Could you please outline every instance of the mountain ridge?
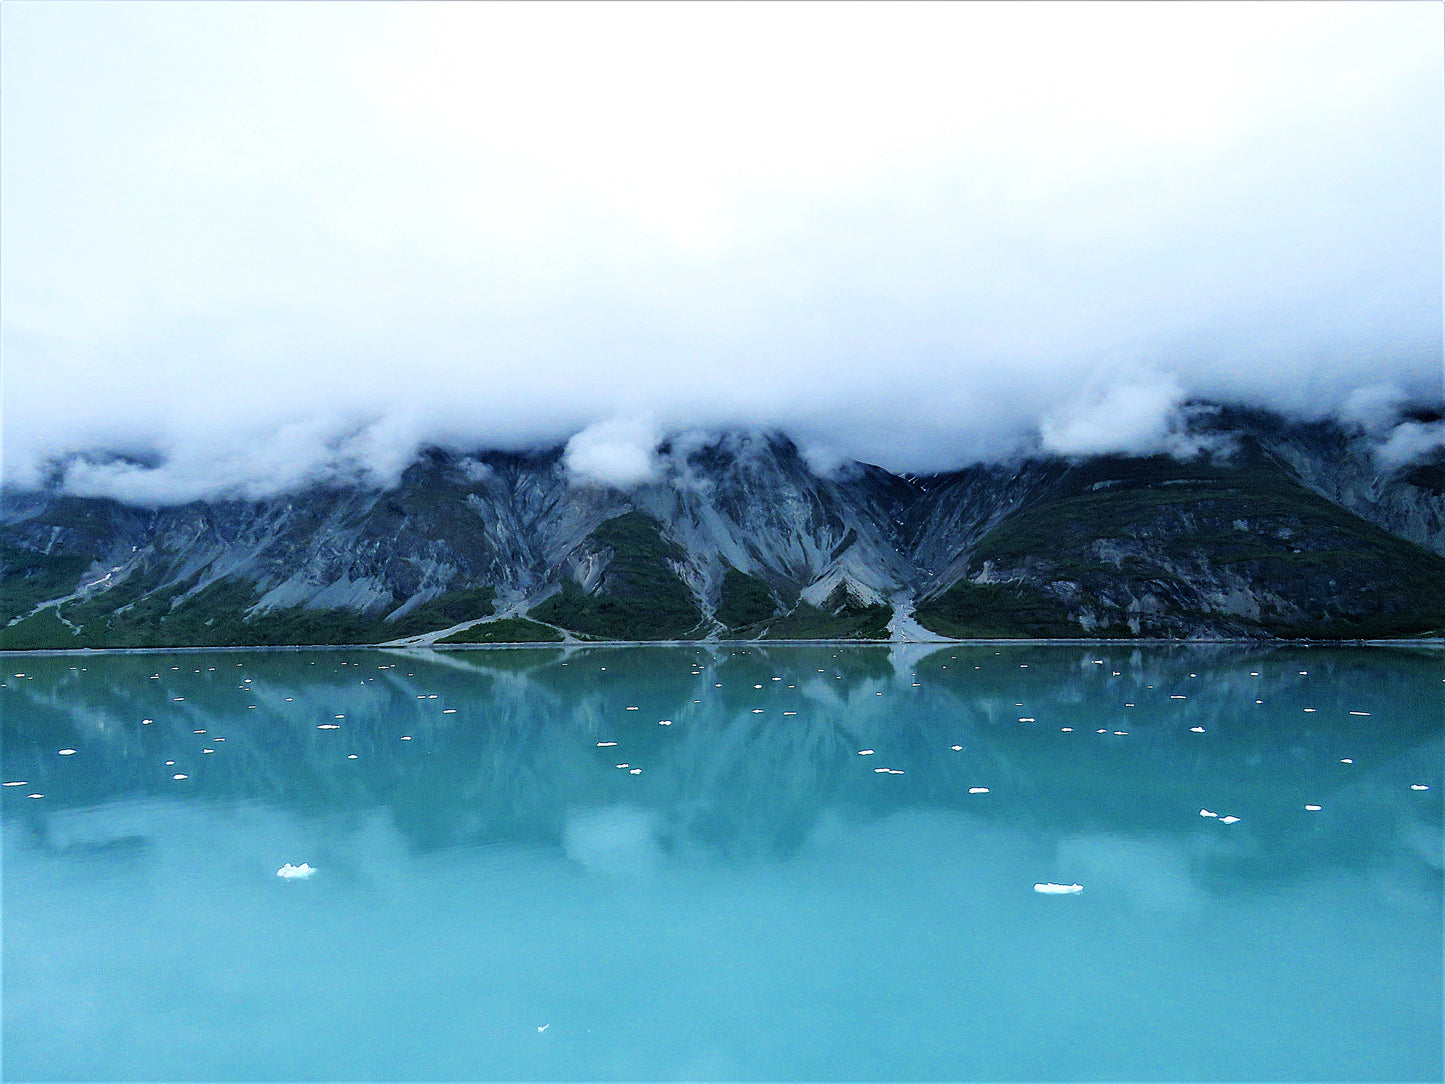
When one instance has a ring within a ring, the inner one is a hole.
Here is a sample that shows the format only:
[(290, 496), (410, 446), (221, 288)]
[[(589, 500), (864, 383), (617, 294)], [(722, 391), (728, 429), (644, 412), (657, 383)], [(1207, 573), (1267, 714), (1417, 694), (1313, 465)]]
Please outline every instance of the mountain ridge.
[(153, 509), (54, 493), (6, 493), (0, 511), (0, 648), (38, 648), (313, 643), (488, 642), (510, 629), (518, 639), (845, 638), (1023, 636), (1157, 638), (1360, 638), (1438, 634), (1445, 622), (1445, 499), (1440, 456), (1392, 471), (1380, 468), (1365, 432), (1335, 423), (1294, 423), (1260, 411), (1220, 408), (1194, 412), (1190, 435), (1202, 450), (1190, 459), (1153, 456), (1037, 457), (918, 478), (856, 463), (822, 477), (784, 434), (739, 431), (660, 445), (660, 479), (626, 490), (576, 483), (559, 447), (531, 453), (426, 449), (390, 491), (331, 485), (260, 500), (219, 500)]

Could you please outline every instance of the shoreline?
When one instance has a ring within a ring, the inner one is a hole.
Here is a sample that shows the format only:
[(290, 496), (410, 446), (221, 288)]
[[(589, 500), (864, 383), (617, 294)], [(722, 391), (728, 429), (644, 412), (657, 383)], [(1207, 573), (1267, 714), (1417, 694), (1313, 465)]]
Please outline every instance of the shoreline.
[(321, 651), (454, 652), (532, 649), (568, 651), (591, 648), (748, 646), (753, 647), (889, 647), (901, 645), (974, 646), (1121, 646), (1178, 647), (1228, 645), (1245, 645), (1264, 648), (1297, 647), (1405, 647), (1445, 649), (1445, 637), (1426, 638), (1341, 640), (1264, 640), (1247, 638), (1197, 639), (982, 638), (978, 639), (882, 640), (832, 639), (802, 640), (701, 640), (531, 641), (466, 644), (328, 644), (203, 646), (199, 645), (48, 649), (0, 649), (0, 657), (92, 657), (100, 655), (182, 654), (210, 652), (284, 652)]

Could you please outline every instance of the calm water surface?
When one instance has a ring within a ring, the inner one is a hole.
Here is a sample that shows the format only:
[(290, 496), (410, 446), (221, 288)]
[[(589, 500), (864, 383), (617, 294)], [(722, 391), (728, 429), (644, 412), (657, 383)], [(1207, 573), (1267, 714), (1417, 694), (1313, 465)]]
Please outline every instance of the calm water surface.
[[(470, 1079), (1440, 1080), (1442, 1052), (1442, 666), (1439, 652), (1402, 649), (988, 647), (728, 647), (481, 651), (444, 654), (372, 651), (224, 652), (3, 659), (4, 1077), (9, 1080)], [(1037, 894), (1037, 882), (1083, 885), (1079, 895)], [(315, 867), (310, 879), (278, 878), (283, 862)]]

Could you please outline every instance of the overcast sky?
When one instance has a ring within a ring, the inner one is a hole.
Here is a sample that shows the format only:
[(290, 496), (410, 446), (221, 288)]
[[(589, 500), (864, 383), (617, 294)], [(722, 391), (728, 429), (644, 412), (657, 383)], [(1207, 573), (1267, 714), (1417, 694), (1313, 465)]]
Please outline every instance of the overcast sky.
[(72, 462), (70, 488), (163, 502), (228, 491), (254, 494), (353, 471), (386, 481), (427, 441), (462, 447), (513, 447), (575, 439), (576, 462), (643, 472), (658, 433), (737, 426), (782, 428), (821, 465), (851, 456), (896, 470), (931, 471), (1036, 446), (1065, 452), (1159, 447), (1181, 399), (1207, 395), (1313, 414), (1441, 394), (1442, 5), (1435, 3), (573, 4), (5, 3), (0, 7), (0, 300), (6, 481), (33, 485), (55, 456), (111, 448), (146, 457), (146, 465)]

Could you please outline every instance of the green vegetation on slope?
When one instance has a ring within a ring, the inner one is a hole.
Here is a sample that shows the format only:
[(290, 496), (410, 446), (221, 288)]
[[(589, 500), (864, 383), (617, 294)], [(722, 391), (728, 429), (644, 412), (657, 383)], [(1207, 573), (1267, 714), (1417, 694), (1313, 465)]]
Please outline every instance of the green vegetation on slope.
[(239, 579), (221, 579), (183, 598), (195, 586), (198, 577), (157, 588), (138, 576), (100, 594), (46, 609), (0, 631), (0, 649), (103, 648), (186, 646), (273, 646), (311, 644), (371, 644), (416, 635), (492, 613), (492, 587), (465, 588), (443, 594), (393, 621), (347, 609), (282, 608), (247, 617), (246, 612), (261, 596), (255, 584)]
[(435, 641), (440, 644), (474, 644), (540, 642), (559, 642), (564, 638), (557, 630), (526, 618), (513, 617), (484, 622)]
[(75, 590), (84, 571), (90, 562), (77, 555), (48, 555), (8, 544), (0, 546), (0, 623), (30, 611), (43, 602), (69, 594)]
[(758, 578), (744, 573), (734, 568), (729, 568), (725, 574), (720, 588), (720, 601), (715, 615), (720, 622), (731, 630), (738, 630), (761, 623), (774, 616), (777, 610), (775, 601), (766, 583)]
[(892, 616), (891, 608), (881, 605), (863, 605), (853, 600), (844, 587), (838, 586), (820, 608), (801, 601), (790, 613), (771, 623), (764, 634), (764, 639), (888, 639), (887, 625)]
[(560, 592), (530, 611), (534, 618), (586, 636), (622, 640), (677, 639), (695, 634), (703, 617), (689, 589), (668, 562), (682, 558), (681, 550), (662, 538), (658, 523), (641, 513), (631, 512), (602, 523), (588, 540), (596, 547), (610, 549), (613, 554), (596, 592), (589, 594), (573, 581), (564, 582)]
[(1060, 601), (1050, 597), (1037, 587), (1025, 583), (976, 584), (965, 581), (956, 584), (940, 596), (919, 604), (915, 611), (915, 618), (930, 631), (954, 638), (1070, 638), (1103, 635), (1130, 635), (1126, 625), (1105, 632), (1085, 630)]
[[(1445, 627), (1445, 559), (1388, 533), (1304, 488), (1271, 462), (1247, 451), (1238, 464), (1180, 463), (1164, 456), (1133, 459), (1102, 457), (1073, 470), (1059, 492), (1006, 519), (978, 542), (969, 563), (971, 575), (990, 562), (1008, 585), (963, 584), (919, 607), (919, 621), (938, 632), (994, 627), (1018, 635), (1126, 635), (1124, 599), (1152, 596), (1164, 604), (1160, 613), (1136, 615), (1142, 635), (1173, 635), (1201, 619), (1229, 632), (1287, 637), (1364, 638), (1422, 634)], [(1227, 580), (1248, 585), (1248, 594), (1267, 601), (1257, 618), (1217, 609), (1207, 601), (1210, 591)], [(1106, 626), (1085, 631), (1072, 614), (1086, 607)], [(1076, 601), (1067, 606), (1054, 584), (1068, 585)]]

